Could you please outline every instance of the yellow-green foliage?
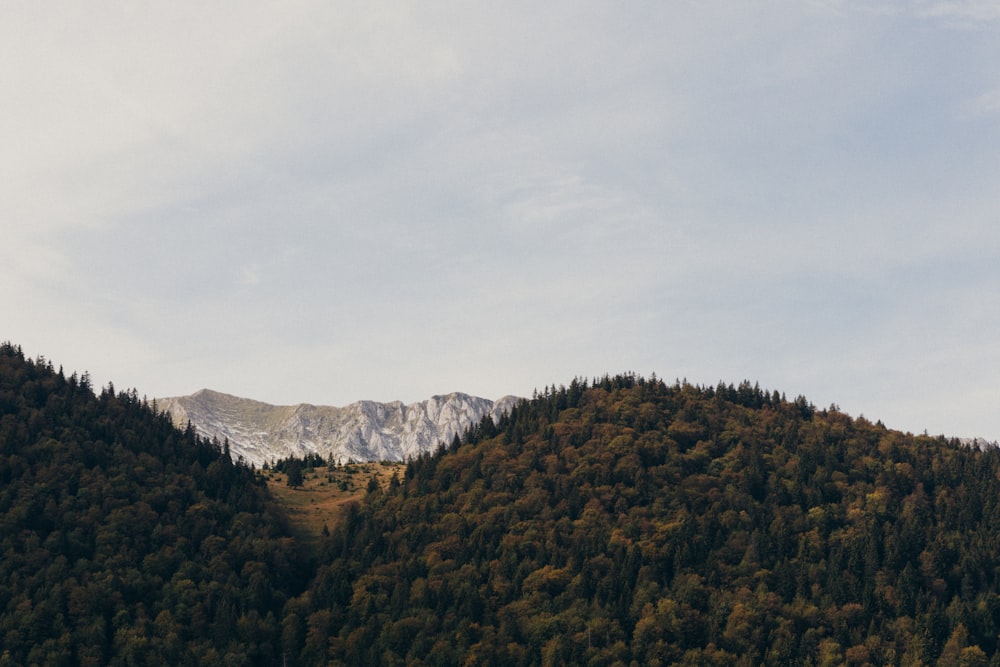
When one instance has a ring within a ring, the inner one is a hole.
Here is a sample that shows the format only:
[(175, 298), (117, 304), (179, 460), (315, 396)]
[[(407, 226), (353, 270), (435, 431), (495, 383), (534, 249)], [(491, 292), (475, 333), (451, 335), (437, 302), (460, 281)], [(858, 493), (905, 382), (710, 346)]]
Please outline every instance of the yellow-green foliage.
[[(496, 424), (488, 418), (446, 447), (409, 463), (401, 477), (382, 464), (334, 470), (303, 460), (304, 487), (291, 490), (274, 470), (271, 488), (298, 511), (308, 544), (299, 541), (259, 473), (229, 459), (221, 445), (178, 430), (131, 392), (94, 394), (86, 378), (68, 377), (4, 344), (0, 356), (0, 665), (232, 664), (237, 665), (997, 665), (1000, 620), (1000, 451), (978, 451), (943, 439), (905, 434), (749, 385), (704, 388), (626, 375), (545, 390)], [(341, 503), (323, 536), (316, 510), (335, 494), (358, 501)]]
[(1000, 457), (996, 451), (976, 452), (946, 440), (902, 434), (834, 410), (817, 410), (802, 398), (790, 402), (749, 384), (704, 388), (625, 376), (553, 389), (522, 405), (498, 425), (485, 422), (452, 447), (411, 463), (399, 489), (370, 495), (333, 533), (309, 601), (312, 609), (329, 611), (334, 634), (323, 656), (351, 664), (814, 664), (934, 664), (936, 660), (976, 660), (996, 654), (1000, 601), (997, 574), (1000, 563)]

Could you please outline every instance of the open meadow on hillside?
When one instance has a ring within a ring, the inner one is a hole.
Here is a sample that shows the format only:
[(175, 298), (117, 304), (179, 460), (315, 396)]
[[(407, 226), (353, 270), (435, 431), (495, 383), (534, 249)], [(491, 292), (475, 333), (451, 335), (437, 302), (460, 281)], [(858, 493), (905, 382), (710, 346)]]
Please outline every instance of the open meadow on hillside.
[(314, 545), (325, 529), (330, 530), (337, 524), (348, 504), (362, 500), (373, 479), (383, 490), (387, 488), (394, 474), (403, 479), (406, 463), (386, 462), (368, 462), (341, 465), (312, 467), (303, 469), (303, 486), (294, 487), (288, 486), (288, 475), (284, 472), (269, 470), (264, 473), (268, 488), (272, 495), (284, 509), (299, 537)]

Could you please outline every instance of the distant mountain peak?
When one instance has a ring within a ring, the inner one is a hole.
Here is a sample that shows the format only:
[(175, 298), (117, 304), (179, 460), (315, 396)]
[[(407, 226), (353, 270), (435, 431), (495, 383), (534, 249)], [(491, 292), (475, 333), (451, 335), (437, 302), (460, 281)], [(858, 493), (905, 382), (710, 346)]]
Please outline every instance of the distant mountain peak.
[(1000, 446), (995, 440), (993, 441), (980, 437), (976, 437), (974, 438), (959, 438), (960, 443), (973, 449), (984, 450)]
[(510, 395), (494, 401), (458, 392), (434, 396), (421, 402), (405, 404), (400, 401), (385, 403), (367, 400), (356, 401), (344, 407), (320, 406), (304, 403), (288, 406), (279, 406), (203, 388), (188, 396), (156, 399), (158, 407), (169, 413), (176, 424), (182, 427), (190, 422), (201, 435), (221, 441), (228, 440), (232, 454), (258, 466), (281, 458), (314, 454), (341, 462), (381, 460), (402, 461), (433, 450), (441, 443), (446, 443), (489, 414), (496, 420), (502, 413), (511, 409), (520, 399)]

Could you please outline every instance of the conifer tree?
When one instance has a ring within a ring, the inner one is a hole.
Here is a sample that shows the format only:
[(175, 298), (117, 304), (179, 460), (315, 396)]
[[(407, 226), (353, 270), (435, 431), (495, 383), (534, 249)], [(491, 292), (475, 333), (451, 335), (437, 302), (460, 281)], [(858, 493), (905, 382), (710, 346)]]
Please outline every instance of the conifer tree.
[(294, 488), (303, 486), (304, 481), (301, 464), (297, 459), (290, 459), (287, 470), (287, 486)]

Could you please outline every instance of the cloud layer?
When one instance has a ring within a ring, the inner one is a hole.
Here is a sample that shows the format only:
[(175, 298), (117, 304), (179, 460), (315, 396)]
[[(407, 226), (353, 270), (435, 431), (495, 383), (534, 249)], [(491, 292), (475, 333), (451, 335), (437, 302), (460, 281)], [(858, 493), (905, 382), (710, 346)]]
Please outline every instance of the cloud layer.
[(71, 367), (150, 395), (180, 395), (204, 386), (277, 403), (345, 403), (362, 398), (411, 401), (457, 389), (494, 398), (584, 376), (629, 370), (704, 383), (748, 379), (910, 430), (1000, 438), (997, 398), (1000, 237), (994, 195), (1000, 174), (1000, 47), (994, 38), (1000, 16), (990, 2), (669, 3), (627, 6), (601, 2), (491, 5), (301, 2), (205, 6), (7, 8), (0, 22), (0, 142), (1, 280), (7, 295), (2, 335)]

